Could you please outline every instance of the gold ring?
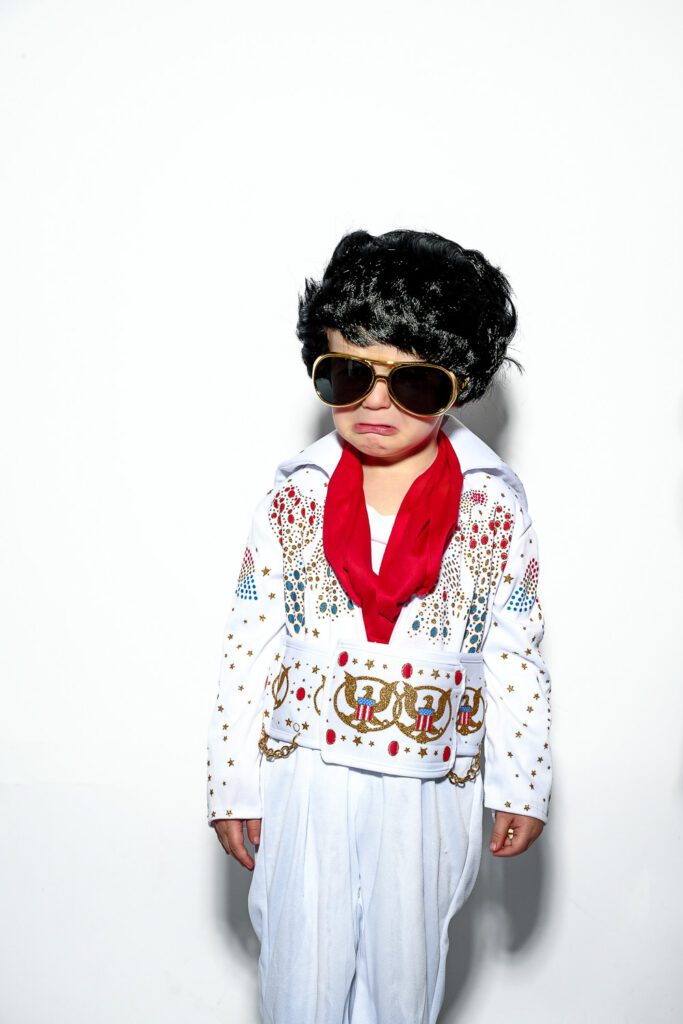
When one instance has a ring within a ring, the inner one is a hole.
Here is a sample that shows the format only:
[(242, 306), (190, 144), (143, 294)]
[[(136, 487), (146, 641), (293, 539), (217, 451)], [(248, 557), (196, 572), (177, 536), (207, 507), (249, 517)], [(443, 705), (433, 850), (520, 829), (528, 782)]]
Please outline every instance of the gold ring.
[(514, 837), (514, 830), (511, 826), (507, 831), (507, 837), (511, 839), (515, 838)]

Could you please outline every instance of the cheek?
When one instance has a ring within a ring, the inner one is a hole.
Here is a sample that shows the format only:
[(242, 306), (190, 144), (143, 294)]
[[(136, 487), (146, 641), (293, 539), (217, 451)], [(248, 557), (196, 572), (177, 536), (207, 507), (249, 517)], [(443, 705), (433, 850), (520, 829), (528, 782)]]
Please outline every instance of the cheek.
[(418, 419), (414, 417), (404, 416), (404, 428), (406, 436), (413, 443), (417, 443), (423, 440), (435, 431), (438, 425), (439, 418), (422, 419)]
[(341, 433), (346, 429), (350, 428), (353, 421), (353, 413), (348, 411), (343, 411), (332, 409), (331, 411), (334, 424), (336, 429)]

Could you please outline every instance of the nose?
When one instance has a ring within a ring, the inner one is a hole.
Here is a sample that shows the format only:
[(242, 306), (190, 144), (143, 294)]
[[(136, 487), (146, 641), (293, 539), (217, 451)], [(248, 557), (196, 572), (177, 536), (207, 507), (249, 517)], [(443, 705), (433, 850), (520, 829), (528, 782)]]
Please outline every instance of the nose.
[(362, 404), (364, 408), (375, 409), (389, 408), (392, 404), (385, 375), (378, 374), (372, 391), (367, 395)]

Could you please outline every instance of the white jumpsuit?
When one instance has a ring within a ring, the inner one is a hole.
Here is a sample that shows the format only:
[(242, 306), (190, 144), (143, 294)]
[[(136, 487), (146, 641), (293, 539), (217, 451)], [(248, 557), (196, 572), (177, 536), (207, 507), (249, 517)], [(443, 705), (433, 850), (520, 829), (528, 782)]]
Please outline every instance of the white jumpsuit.
[[(208, 820), (262, 818), (261, 835), (247, 903), (261, 946), (258, 970), (262, 1024), (434, 1024), (443, 1000), (449, 922), (471, 893), (477, 877), (482, 847), (482, 807), (548, 819), (551, 786), (550, 723), (550, 677), (539, 649), (545, 627), (538, 597), (538, 544), (521, 482), (500, 457), (455, 417), (445, 417), (443, 428), (459, 459), (464, 478), (457, 529), (445, 552), (437, 585), (428, 595), (412, 597), (402, 608), (387, 648), (386, 662), (409, 653), (403, 690), (421, 694), (411, 713), (425, 713), (423, 693), (434, 691), (433, 708), (455, 705), (446, 715), (455, 747), (432, 744), (419, 721), (400, 725), (406, 741), (387, 744), (345, 706), (344, 726), (324, 729), (334, 708), (317, 702), (332, 699), (324, 659), (340, 644), (366, 643), (362, 612), (345, 594), (324, 555), (322, 528), (327, 483), (342, 453), (335, 430), (277, 467), (274, 485), (256, 507), (224, 636), (216, 701), (209, 724), (207, 796)], [(446, 701), (452, 681), (439, 677), (440, 661), (473, 658), (483, 667), (457, 689), (459, 703)], [(392, 521), (369, 510), (375, 568)], [(271, 750), (295, 737), (302, 742), (285, 756), (271, 757)], [(290, 643), (302, 644), (310, 661), (294, 664)], [(486, 767), (458, 785), (480, 754)], [(360, 689), (348, 693), (359, 717), (364, 698)], [(420, 658), (434, 663), (434, 680), (419, 668)], [(311, 740), (319, 728), (326, 746), (322, 753)], [(365, 680), (349, 660), (351, 679)], [(381, 663), (371, 673), (382, 676)]]
[[(449, 922), (474, 887), (480, 863), (482, 832), (482, 774), (460, 787), (443, 778), (436, 780), (395, 776), (323, 762), (318, 751), (303, 747), (278, 762), (264, 758), (261, 763), (262, 826), (248, 901), (250, 918), (261, 945), (259, 964), (259, 999), (263, 1024), (434, 1024), (443, 1001)], [(377, 573), (395, 516), (382, 516), (369, 506), (373, 567)], [(472, 763), (472, 757), (456, 757), (456, 771), (462, 775)]]

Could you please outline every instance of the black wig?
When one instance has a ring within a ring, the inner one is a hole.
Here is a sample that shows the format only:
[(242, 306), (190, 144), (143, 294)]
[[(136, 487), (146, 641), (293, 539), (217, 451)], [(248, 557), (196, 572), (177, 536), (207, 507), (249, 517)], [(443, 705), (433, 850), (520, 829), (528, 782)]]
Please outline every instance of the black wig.
[(328, 350), (325, 328), (337, 328), (348, 341), (364, 348), (379, 342), (451, 369), (460, 379), (469, 378), (457, 399), (458, 406), (483, 396), (504, 360), (523, 367), (505, 352), (518, 324), (508, 279), (477, 250), (469, 250), (437, 234), (401, 229), (374, 236), (361, 229), (344, 235), (336, 247), (320, 282), (306, 278), (304, 295), (299, 297), (299, 312), (296, 333), (302, 344), (302, 357), (310, 377), (316, 356)]

